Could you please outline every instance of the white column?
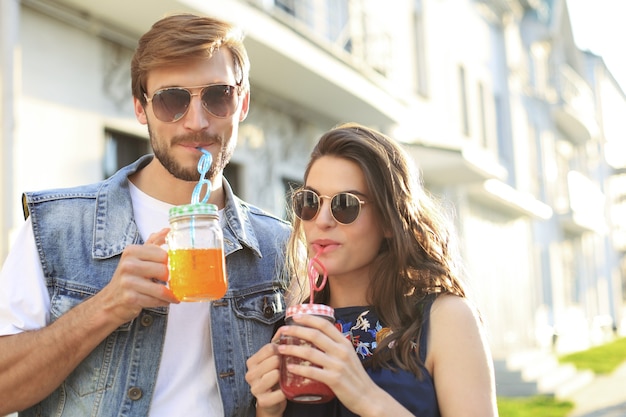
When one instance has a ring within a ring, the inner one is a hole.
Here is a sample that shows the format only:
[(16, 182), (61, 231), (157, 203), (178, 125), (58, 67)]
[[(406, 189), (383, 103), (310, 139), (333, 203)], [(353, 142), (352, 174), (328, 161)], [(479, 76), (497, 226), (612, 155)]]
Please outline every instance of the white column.
[(20, 0), (0, 0), (0, 7), (0, 134), (0, 200), (3, 204), (0, 204), (0, 264), (3, 262), (8, 252), (9, 242), (9, 234), (12, 228), (14, 204), (10, 204), (13, 198), (13, 149), (15, 118), (14, 99), (14, 75), (15, 61), (14, 56), (18, 42), (18, 33), (20, 10)]

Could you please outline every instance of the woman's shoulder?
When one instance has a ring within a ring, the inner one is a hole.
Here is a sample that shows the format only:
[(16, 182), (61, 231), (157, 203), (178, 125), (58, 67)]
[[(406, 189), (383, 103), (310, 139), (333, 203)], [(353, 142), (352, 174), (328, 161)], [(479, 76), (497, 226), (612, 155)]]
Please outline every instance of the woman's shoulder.
[(454, 295), (444, 294), (437, 297), (431, 308), (429, 333), (427, 347), (426, 367), (432, 372), (435, 363), (450, 363), (451, 358), (459, 359), (459, 343), (464, 346), (462, 357), (466, 356), (484, 350), (485, 329), (476, 306), (466, 298)]
[(442, 318), (458, 319), (464, 317), (468, 319), (472, 318), (476, 319), (479, 317), (477, 308), (474, 303), (469, 300), (468, 298), (459, 296), (452, 294), (441, 294), (436, 297), (431, 308), (431, 315), (433, 318), (443, 316)]
[(470, 300), (466, 298), (454, 295), (445, 294), (437, 297), (432, 305), (430, 315), (430, 331), (432, 338), (432, 342), (438, 346), (442, 343), (446, 344), (462, 338), (473, 339), (484, 331), (484, 326), (480, 314), (475, 304)]

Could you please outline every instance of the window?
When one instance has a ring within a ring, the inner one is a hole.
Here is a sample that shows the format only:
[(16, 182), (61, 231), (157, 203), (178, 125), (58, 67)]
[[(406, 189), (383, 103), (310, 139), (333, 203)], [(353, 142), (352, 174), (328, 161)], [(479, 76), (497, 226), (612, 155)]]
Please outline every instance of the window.
[(425, 97), (429, 96), (427, 66), (426, 60), (425, 41), (423, 10), (422, 0), (414, 0), (413, 28), (415, 41), (415, 60), (417, 83), (417, 93)]
[(276, 7), (293, 16), (296, 16), (296, 13), (295, 0), (275, 0), (274, 4), (275, 2)]
[(461, 109), (461, 113), (462, 133), (469, 138), (470, 134), (469, 115), (467, 97), (467, 87), (466, 72), (464, 67), (460, 65), (458, 68), (458, 74), (459, 90)]
[(290, 207), (291, 203), (291, 196), (293, 191), (302, 187), (303, 183), (299, 181), (283, 177), (282, 181), (284, 196), (285, 196), (284, 203), (285, 208), (283, 218), (289, 221), (293, 219), (289, 218), (291, 211)]
[(487, 117), (486, 112), (485, 93), (483, 84), (479, 82), (478, 85), (479, 114), (479, 123), (480, 145), (485, 149), (489, 148), (488, 136), (487, 131)]
[(352, 52), (352, 43), (350, 30), (349, 11), (347, 1), (339, 0), (327, 0), (326, 5), (326, 17), (327, 23), (326, 36), (330, 41), (332, 43), (337, 45), (348, 52)]
[(223, 175), (228, 181), (232, 189), (234, 194), (240, 197), (239, 190), (241, 190), (241, 166), (231, 161), (226, 166), (223, 171)]
[[(499, 152), (499, 156), (501, 163), (505, 165), (511, 173), (514, 161), (511, 155), (509, 137), (506, 132), (506, 125), (507, 121), (505, 120), (506, 114), (506, 110), (504, 107), (504, 103), (500, 95), (494, 95), (494, 104), (496, 115), (496, 126), (497, 144)], [(508, 182), (512, 185), (514, 183)]]
[(280, 10), (288, 15), (293, 17), (297, 21), (302, 23), (311, 30), (316, 31), (316, 27), (318, 26), (315, 3), (309, 0), (274, 0), (274, 4), (276, 9)]
[(121, 168), (134, 162), (141, 156), (152, 153), (149, 141), (145, 138), (128, 134), (123, 132), (106, 129), (105, 134), (105, 143), (104, 164), (103, 169), (105, 178), (108, 178)]

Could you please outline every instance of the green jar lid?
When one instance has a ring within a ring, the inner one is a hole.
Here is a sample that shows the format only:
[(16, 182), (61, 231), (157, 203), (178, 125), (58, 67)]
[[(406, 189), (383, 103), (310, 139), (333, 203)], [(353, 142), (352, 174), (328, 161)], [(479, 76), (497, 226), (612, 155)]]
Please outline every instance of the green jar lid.
[(174, 219), (180, 217), (192, 216), (196, 215), (217, 216), (218, 212), (217, 206), (213, 204), (199, 203), (194, 203), (196, 204), (191, 204), (175, 206), (169, 209), (169, 220)]

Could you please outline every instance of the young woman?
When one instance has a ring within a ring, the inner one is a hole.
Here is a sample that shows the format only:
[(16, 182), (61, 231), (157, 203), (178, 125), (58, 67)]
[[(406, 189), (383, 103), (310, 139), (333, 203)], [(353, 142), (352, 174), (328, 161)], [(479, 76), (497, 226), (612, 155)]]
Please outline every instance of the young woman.
[[(268, 344), (249, 359), (246, 378), (257, 401), (257, 416), (405, 416), (484, 417), (497, 416), (492, 362), (481, 320), (465, 291), (456, 270), (453, 238), (443, 213), (422, 187), (409, 158), (395, 142), (381, 133), (357, 124), (345, 124), (324, 134), (314, 149), (304, 177), (304, 187), (293, 195), (294, 231), (289, 244), (288, 263), (296, 282), (289, 292), (291, 304), (309, 302), (307, 270), (309, 259), (316, 257), (327, 271), (328, 279), (323, 290), (314, 294), (315, 303), (326, 304), (334, 308), (336, 324), (315, 316), (295, 317), (295, 325), (280, 327), (273, 341), (284, 335), (295, 336), (308, 341), (317, 347)], [(288, 401), (278, 385), (281, 354), (304, 358), (319, 367), (290, 365), (290, 372), (327, 384), (337, 397), (329, 403), (311, 405)], [(324, 271), (316, 262), (318, 273)]]

